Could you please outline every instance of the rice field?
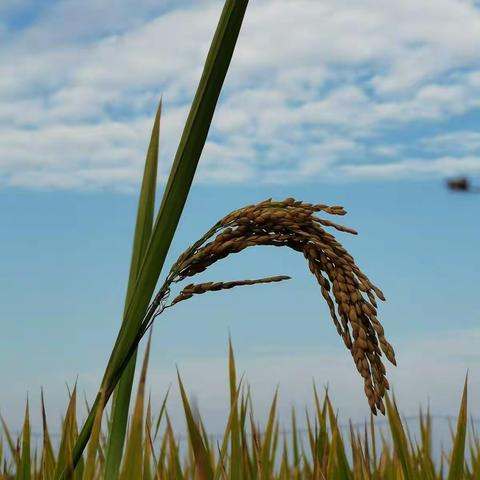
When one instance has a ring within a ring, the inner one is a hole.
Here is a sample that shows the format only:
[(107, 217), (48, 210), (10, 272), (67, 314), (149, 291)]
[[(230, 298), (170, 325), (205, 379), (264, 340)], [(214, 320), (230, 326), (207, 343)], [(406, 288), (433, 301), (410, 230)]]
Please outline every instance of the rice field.
[[(432, 448), (433, 435), (432, 418), (428, 411), (419, 416), (418, 434), (414, 435), (400, 415), (395, 400), (386, 396), (387, 429), (379, 429), (373, 413), (363, 427), (351, 424), (346, 430), (339, 425), (336, 411), (327, 393), (320, 395), (313, 389), (315, 409), (300, 415), (293, 410), (290, 419), (279, 418), (277, 411), (277, 393), (273, 397), (268, 418), (260, 424), (255, 417), (250, 388), (237, 379), (233, 350), (230, 346), (229, 363), (230, 409), (221, 438), (210, 435), (188, 397), (180, 377), (178, 381), (188, 434), (176, 436), (168, 412), (168, 393), (164, 399), (159, 412), (152, 412), (151, 401), (145, 393), (149, 350), (148, 343), (138, 384), (133, 413), (128, 426), (126, 445), (119, 471), (119, 479), (165, 480), (170, 479), (349, 479), (356, 480), (379, 479), (394, 480), (417, 479), (480, 479), (480, 439), (467, 416), (467, 391), (466, 384), (460, 404), (457, 423), (452, 429), (449, 449), (442, 452), (440, 461)], [(105, 479), (106, 457), (111, 431), (111, 420), (100, 424), (97, 417), (86, 454), (82, 456), (75, 470), (71, 462), (72, 447), (78, 438), (77, 419), (77, 391), (73, 389), (64, 417), (59, 449), (54, 449), (42, 400), (43, 431), (41, 440), (35, 445), (31, 439), (28, 404), (23, 430), (17, 439), (13, 437), (3, 419), (3, 435), (0, 444), (1, 479), (55, 479), (65, 469), (67, 478), (84, 479)]]

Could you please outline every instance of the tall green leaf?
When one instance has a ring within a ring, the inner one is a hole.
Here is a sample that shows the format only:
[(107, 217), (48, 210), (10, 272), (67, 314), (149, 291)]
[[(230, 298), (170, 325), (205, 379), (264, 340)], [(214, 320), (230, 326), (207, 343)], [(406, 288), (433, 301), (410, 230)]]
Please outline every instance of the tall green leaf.
[(101, 407), (97, 409), (97, 413), (88, 446), (87, 453), (87, 459), (85, 464), (85, 468), (83, 474), (82, 480), (94, 480), (96, 473), (97, 465), (96, 461), (97, 457), (97, 452), (99, 448), (101, 432), (103, 407), (104, 403), (104, 398), (102, 397), (100, 402)]
[(42, 388), (41, 393), (41, 409), (42, 415), (43, 437), (43, 446), (41, 460), (41, 464), (42, 478), (51, 478), (55, 470), (55, 458), (50, 436), (48, 429), (43, 390)]
[[(127, 308), (125, 317), (107, 366), (102, 383), (107, 395), (111, 393), (128, 363), (140, 339), (138, 333), (159, 276), (189, 192), (202, 150), (204, 146), (218, 99), (233, 53), (245, 12), (248, 4), (248, 0), (227, 0), (225, 5), (211, 45), (197, 91), (186, 123), (166, 187), (155, 225), (136, 284)], [(78, 461), (86, 445), (92, 428), (99, 402), (98, 394), (74, 448), (74, 462)]]
[(332, 432), (331, 451), (331, 455), (334, 460), (332, 463), (334, 466), (328, 478), (335, 480), (351, 479), (352, 475), (349, 467), (344, 445), (334, 410), (327, 392), (325, 399), (328, 411), (330, 426)]
[(75, 431), (76, 413), (77, 388), (76, 384), (71, 394), (62, 428), (62, 434), (57, 456), (56, 468), (54, 476), (56, 479), (60, 474), (65, 476), (68, 479), (72, 478), (75, 465), (72, 457), (72, 448), (75, 437)]
[(145, 401), (145, 385), (149, 359), (151, 340), (151, 334), (149, 335), (138, 385), (137, 395), (126, 448), (123, 467), (120, 477), (121, 480), (126, 480), (141, 477), (143, 456), (142, 452), (143, 444), (144, 405)]
[(7, 426), (7, 425), (3, 417), (0, 414), (0, 423), (2, 424), (4, 433), (10, 450), (11, 455), (14, 460), (17, 467), (17, 469), (20, 462), (20, 460), (19, 453), (15, 445), (15, 443), (11, 433)]
[(405, 479), (415, 479), (411, 463), (412, 457), (404, 427), (401, 420), (396, 403), (395, 399), (392, 400), (386, 395), (386, 401), (388, 420), (396, 453), (397, 453)]
[(271, 478), (273, 466), (270, 460), (271, 456), (272, 445), (274, 437), (274, 431), (276, 420), (276, 413), (278, 394), (278, 389), (276, 389), (274, 397), (270, 409), (262, 447), (261, 458), (261, 465), (262, 469), (261, 474), (261, 480), (267, 480)]
[(464, 474), (465, 460), (465, 445), (467, 425), (467, 378), (465, 381), (462, 398), (457, 424), (452, 453), (450, 461), (448, 480), (453, 480), (463, 478)]
[[(138, 206), (129, 278), (125, 304), (125, 314), (130, 299), (133, 293), (140, 268), (153, 228), (158, 159), (161, 110), (162, 103), (160, 102), (156, 115), (146, 159)], [(117, 478), (122, 457), (133, 381), (136, 363), (136, 352), (135, 352), (123, 374), (114, 393), (111, 416), (111, 427), (108, 440), (105, 471), (105, 480)]]
[(143, 480), (152, 480), (152, 473), (151, 466), (152, 458), (155, 462), (154, 448), (151, 436), (152, 426), (152, 418), (151, 399), (149, 395), (147, 407), (145, 422), (145, 436), (143, 452)]
[(231, 339), (229, 339), (229, 370), (230, 392), (231, 425), (231, 443), (230, 466), (230, 471), (229, 478), (232, 480), (241, 480), (241, 449), (240, 451), (241, 439), (237, 401), (238, 395), (236, 377), (236, 372), (234, 354)]
[(177, 370), (177, 374), (181, 397), (184, 409), (187, 425), (189, 438), (193, 449), (196, 471), (196, 477), (199, 480), (213, 480), (214, 476), (207, 445), (204, 441), (199, 426), (195, 420), (182, 382), (179, 374)]
[(25, 413), (25, 417), (23, 429), (22, 442), (22, 449), (20, 461), (17, 474), (17, 480), (31, 480), (31, 460), (30, 453), (31, 449), (30, 446), (30, 432), (29, 409), (29, 402), (27, 398), (27, 403)]

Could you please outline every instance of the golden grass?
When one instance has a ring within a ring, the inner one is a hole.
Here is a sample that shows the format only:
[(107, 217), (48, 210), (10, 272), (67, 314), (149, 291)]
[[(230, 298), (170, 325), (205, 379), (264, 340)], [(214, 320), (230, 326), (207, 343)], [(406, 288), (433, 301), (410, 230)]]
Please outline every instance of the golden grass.
[[(230, 347), (230, 411), (222, 438), (218, 439), (210, 437), (199, 415), (194, 414), (179, 375), (179, 385), (187, 427), (187, 437), (176, 437), (169, 419), (166, 396), (158, 415), (152, 416), (150, 398), (146, 398), (145, 391), (149, 346), (147, 348), (138, 386), (136, 399), (129, 425), (125, 452), (120, 467), (119, 479), (159, 480), (262, 479), (338, 479), (365, 480), (370, 479), (403, 480), (444, 479), (480, 479), (480, 439), (472, 427), (467, 441), (467, 402), (466, 385), (461, 403), (457, 426), (453, 432), (450, 451), (443, 452), (441, 465), (435, 462), (432, 450), (432, 419), (429, 412), (419, 415), (419, 438), (413, 439), (401, 418), (395, 401), (386, 396), (388, 428), (380, 433), (375, 427), (374, 416), (362, 428), (351, 425), (347, 431), (339, 426), (335, 412), (327, 393), (321, 399), (314, 388), (314, 412), (305, 414), (306, 432), (300, 429), (297, 415), (292, 411), (289, 432), (282, 432), (277, 412), (277, 394), (275, 394), (266, 423), (262, 426), (255, 420), (249, 388), (237, 384), (233, 352)], [(77, 437), (76, 416), (76, 390), (72, 391), (63, 423), (62, 436), (58, 450), (54, 452), (46, 421), (44, 423), (43, 442), (37, 447), (31, 444), (28, 405), (23, 431), (17, 439), (13, 437), (5, 423), (3, 434), (0, 438), (0, 480), (20, 479), (49, 480), (55, 478), (55, 472), (65, 471), (65, 477), (81, 480), (104, 479), (105, 455), (108, 442), (108, 430), (101, 431), (101, 417), (97, 416), (85, 458), (81, 458), (74, 472), (71, 463), (71, 448)], [(466, 443), (470, 454), (464, 455)], [(42, 418), (46, 418), (42, 401)]]

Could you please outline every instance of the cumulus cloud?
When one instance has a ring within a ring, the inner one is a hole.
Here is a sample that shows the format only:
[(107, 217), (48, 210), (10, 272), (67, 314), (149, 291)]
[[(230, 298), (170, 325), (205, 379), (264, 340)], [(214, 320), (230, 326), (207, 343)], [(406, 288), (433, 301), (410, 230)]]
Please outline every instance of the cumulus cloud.
[(449, 151), (455, 150), (464, 153), (480, 153), (480, 132), (466, 131), (461, 130), (455, 132), (436, 135), (426, 138), (422, 141), (422, 145), (433, 152), (438, 153), (446, 150)]
[(442, 157), (431, 160), (408, 160), (388, 163), (376, 164), (348, 165), (341, 167), (345, 174), (360, 179), (368, 178), (370, 179), (374, 178), (386, 180), (389, 179), (412, 178), (430, 178), (450, 176), (458, 174), (475, 173), (480, 173), (480, 156), (463, 156), (459, 157)]
[[(355, 1), (259, 0), (250, 4), (200, 168), (198, 181), (214, 183), (317, 181), (324, 179), (398, 178), (387, 173), (400, 170), (405, 178), (456, 171), (477, 172), (478, 163), (470, 150), (452, 142), (444, 143), (449, 149), (435, 152), (422, 130), (434, 124), (440, 129), (453, 118), (478, 110), (480, 94), (480, 63), (475, 47), (480, 40), (480, 9), (473, 2), (453, 0), (399, 1), (386, 8), (379, 0)], [(143, 0), (133, 8), (131, 2), (113, 0), (78, 2), (62, 0), (37, 11), (31, 23), (20, 28), (8, 27), (2, 34), (0, 93), (0, 148), (1, 184), (45, 188), (130, 188), (138, 183), (154, 110), (161, 94), (165, 105), (162, 131), (163, 175), (172, 160), (223, 2), (215, 1), (162, 3)], [(403, 145), (389, 140), (395, 131), (410, 131), (409, 158), (401, 157)], [(475, 128), (467, 124), (461, 128), (465, 132)]]

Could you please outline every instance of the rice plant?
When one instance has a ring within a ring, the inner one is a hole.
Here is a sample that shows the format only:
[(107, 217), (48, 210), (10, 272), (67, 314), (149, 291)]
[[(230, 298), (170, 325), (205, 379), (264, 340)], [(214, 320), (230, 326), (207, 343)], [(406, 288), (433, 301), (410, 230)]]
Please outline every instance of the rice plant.
[[(265, 279), (208, 283), (187, 286), (169, 305), (165, 304), (172, 284), (206, 269), (211, 264), (232, 253), (237, 253), (250, 246), (263, 245), (286, 246), (303, 253), (319, 283), (338, 332), (351, 352), (357, 367), (365, 382), (365, 391), (372, 411), (384, 410), (383, 398), (388, 387), (385, 368), (380, 358), (382, 352), (394, 363), (393, 349), (384, 338), (383, 329), (377, 319), (375, 295), (383, 299), (382, 294), (358, 268), (348, 253), (322, 226), (353, 232), (326, 220), (317, 218), (312, 214), (319, 211), (335, 214), (344, 214), (342, 208), (308, 204), (288, 199), (283, 202), (266, 202), (234, 212), (223, 219), (179, 258), (152, 303), (152, 298), (191, 185), (233, 53), (248, 2), (244, 0), (226, 0), (205, 64), (203, 72), (183, 132), (155, 221), (154, 212), (161, 112), (161, 102), (157, 111), (146, 161), (138, 209), (123, 320), (96, 397), (86, 420), (77, 435), (74, 394), (66, 418), (65, 431), (69, 432), (60, 445), (60, 453), (53, 472), (54, 479), (71, 478), (82, 466), (83, 452), (91, 436), (90, 449), (86, 458), (91, 459), (99, 438), (102, 413), (113, 393), (111, 416), (107, 438), (104, 476), (108, 479), (118, 479), (122, 460), (136, 358), (137, 346), (154, 319), (165, 309), (195, 294), (249, 284), (282, 281), (285, 277), (269, 277)], [(16, 474), (29, 479), (29, 467), (21, 461)], [(92, 463), (87, 461), (86, 475), (93, 476)], [(210, 243), (205, 243), (216, 233), (217, 237)], [(24, 450), (22, 458), (30, 459)], [(333, 302), (338, 306), (338, 318)]]
[(353, 258), (334, 236), (326, 231), (325, 226), (344, 232), (355, 234), (354, 230), (315, 215), (318, 211), (341, 216), (346, 213), (343, 207), (307, 203), (288, 198), (283, 201), (267, 200), (258, 204), (242, 208), (227, 215), (218, 222), (203, 236), (181, 255), (172, 267), (166, 280), (153, 301), (142, 324), (144, 333), (154, 319), (167, 308), (198, 294), (237, 286), (285, 280), (289, 277), (269, 277), (265, 279), (195, 284), (186, 286), (170, 305), (166, 305), (171, 285), (206, 270), (214, 263), (232, 254), (237, 254), (250, 247), (264, 246), (287, 247), (304, 254), (310, 269), (320, 285), (321, 292), (327, 303), (336, 329), (351, 353), (357, 368), (364, 380), (364, 389), (372, 412), (376, 414), (377, 408), (384, 414), (385, 409), (382, 399), (389, 387), (384, 366), (381, 359), (382, 353), (395, 365), (393, 348), (384, 337), (384, 330), (377, 318), (377, 305), (376, 298), (385, 299), (383, 294), (358, 267)]
[[(205, 143), (222, 86), (225, 79), (249, 0), (226, 0), (208, 53), (202, 74), (180, 141), (159, 209), (154, 222), (155, 189), (159, 147), (160, 107), (157, 112), (148, 152), (140, 196), (123, 321), (107, 365), (99, 390), (88, 417), (83, 425), (72, 452), (73, 466), (79, 462), (95, 423), (110, 396), (114, 392), (113, 406), (105, 469), (105, 478), (117, 479), (122, 456), (135, 366), (135, 351), (141, 336), (141, 324), (150, 302), (190, 189), (191, 184)], [(56, 478), (65, 478), (64, 471)]]
[[(413, 440), (401, 420), (394, 400), (388, 397), (389, 385), (382, 356), (395, 365), (394, 352), (377, 317), (377, 299), (384, 300), (383, 294), (360, 269), (347, 251), (327, 229), (353, 234), (357, 233), (318, 214), (345, 215), (343, 207), (307, 203), (290, 198), (280, 201), (269, 200), (234, 211), (224, 217), (178, 258), (155, 293), (168, 251), (190, 190), (241, 27), (249, 0), (226, 0), (206, 61), (157, 214), (154, 220), (161, 116), (161, 101), (155, 118), (140, 193), (123, 319), (96, 397), (81, 428), (77, 425), (77, 392), (72, 390), (63, 422), (60, 444), (54, 449), (49, 431), (42, 394), (43, 441), (41, 447), (32, 444), (28, 402), (22, 432), (16, 439), (2, 418), (3, 435), (0, 440), (0, 479), (77, 480), (110, 479), (288, 479), (441, 479), (447, 471), (449, 479), (480, 478), (480, 443), (475, 431), (471, 432), (469, 461), (465, 460), (467, 394), (465, 389), (451, 451), (446, 454), (447, 461), (434, 462), (431, 451), (431, 420), (428, 413), (420, 419), (421, 440)], [(259, 246), (287, 247), (302, 254), (319, 285), (335, 326), (364, 381), (364, 389), (372, 415), (369, 427), (362, 432), (352, 426), (348, 437), (341, 431), (328, 395), (321, 399), (314, 390), (315, 412), (306, 416), (307, 436), (300, 436), (296, 413), (292, 412), (290, 437), (281, 433), (276, 409), (277, 399), (275, 395), (266, 425), (261, 429), (256, 422), (249, 390), (237, 383), (233, 353), (230, 348), (230, 411), (225, 430), (218, 444), (211, 439), (201, 419), (195, 417), (179, 375), (178, 380), (188, 433), (186, 448), (180, 446), (169, 418), (166, 399), (157, 415), (153, 415), (150, 402), (144, 394), (150, 346), (148, 341), (133, 411), (129, 422), (130, 403), (138, 345), (157, 317), (177, 304), (200, 294), (243, 286), (284, 281), (290, 277), (279, 275), (256, 279), (233, 279), (187, 284), (170, 300), (170, 294), (175, 285), (206, 270), (214, 263), (248, 248)], [(388, 416), (390, 440), (375, 433), (373, 416), (378, 411)], [(103, 413), (112, 395), (110, 414), (106, 425)]]

